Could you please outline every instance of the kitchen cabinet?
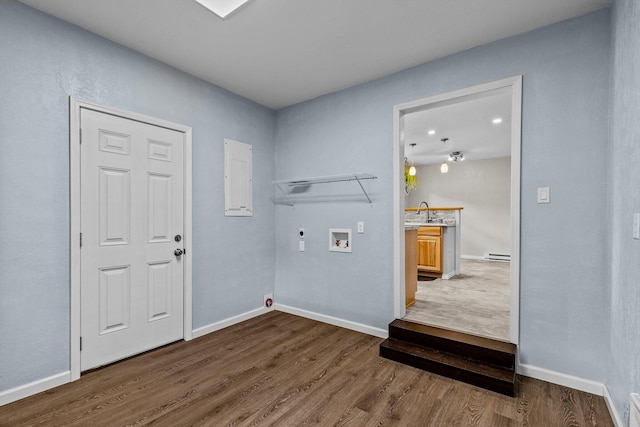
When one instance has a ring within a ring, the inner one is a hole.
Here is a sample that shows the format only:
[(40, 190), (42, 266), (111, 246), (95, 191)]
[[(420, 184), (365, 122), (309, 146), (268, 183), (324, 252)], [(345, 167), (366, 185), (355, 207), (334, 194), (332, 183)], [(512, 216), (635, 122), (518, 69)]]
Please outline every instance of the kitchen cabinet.
[(429, 209), (431, 222), (426, 222), (426, 215), (416, 215), (418, 208), (405, 208), (405, 227), (419, 226), (417, 247), (418, 255), (418, 270), (420, 275), (440, 278), (447, 280), (461, 274), (461, 215), (462, 207), (438, 207)]
[(436, 226), (422, 226), (418, 228), (417, 239), (417, 265), (419, 273), (440, 277), (442, 273), (442, 254), (443, 250), (442, 239), (442, 227)]
[(415, 303), (415, 295), (417, 291), (417, 229), (413, 228), (414, 229), (405, 229), (405, 292), (406, 308)]

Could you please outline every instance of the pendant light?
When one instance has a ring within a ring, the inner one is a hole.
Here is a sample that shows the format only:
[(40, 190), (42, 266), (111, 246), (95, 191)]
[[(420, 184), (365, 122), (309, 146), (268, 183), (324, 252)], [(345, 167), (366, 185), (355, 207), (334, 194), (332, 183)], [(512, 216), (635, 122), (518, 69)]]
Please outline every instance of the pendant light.
[[(440, 166), (440, 172), (443, 174), (447, 173), (449, 168), (448, 169), (448, 165), (446, 162), (442, 162)], [(444, 144), (450, 139), (448, 138), (442, 138), (441, 140), (443, 143)]]
[[(413, 162), (412, 160), (409, 170), (409, 175), (412, 176), (416, 176), (416, 171), (417, 173), (415, 166), (414, 167)], [(416, 143), (410, 143), (412, 155), (413, 153), (413, 148), (415, 147)]]

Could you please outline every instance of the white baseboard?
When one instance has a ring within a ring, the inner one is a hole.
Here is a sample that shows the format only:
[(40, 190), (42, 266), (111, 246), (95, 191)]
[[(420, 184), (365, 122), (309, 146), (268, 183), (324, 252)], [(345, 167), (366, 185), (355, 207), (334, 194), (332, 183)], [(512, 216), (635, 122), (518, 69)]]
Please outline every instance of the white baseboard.
[(194, 339), (205, 335), (250, 319), (274, 310), (274, 308), (261, 307), (261, 308), (256, 309), (228, 318), (222, 320), (193, 330), (192, 337)]
[[(0, 392), (0, 406), (10, 403), (70, 382), (71, 380), (71, 371), (62, 373), (7, 390)], [(193, 330), (192, 334), (192, 338), (196, 338), (263, 314), (274, 310), (274, 308), (268, 308), (264, 307), (240, 314), (206, 326)]]
[(341, 327), (381, 338), (388, 338), (388, 330), (374, 327), (351, 321), (305, 310), (276, 303), (274, 308), (278, 311), (296, 315), (310, 319)]
[(624, 424), (617, 410), (612, 397), (609, 392), (605, 384), (603, 387), (603, 395), (611, 417), (615, 427), (624, 427)]
[(442, 280), (448, 280), (456, 276), (456, 274), (455, 269), (454, 271), (447, 273), (443, 273), (441, 277)]
[(494, 259), (488, 259), (487, 256), (483, 256), (465, 255), (461, 255), (462, 260), (463, 259), (476, 260), (486, 261), (505, 262), (510, 262), (510, 260)]
[(604, 384), (602, 383), (562, 373), (524, 364), (520, 364), (517, 370), (519, 374), (529, 377), (571, 388), (579, 390), (599, 396), (603, 396)]
[(24, 398), (50, 389), (70, 382), (71, 378), (71, 371), (67, 371), (62, 373), (58, 374), (23, 385), (7, 390), (0, 392), (0, 406), (11, 403)]
[(518, 373), (525, 376), (579, 390), (599, 396), (603, 396), (604, 399), (615, 427), (625, 427), (625, 426), (615, 406), (612, 398), (605, 384), (594, 381), (557, 372), (529, 365), (521, 364), (518, 367)]

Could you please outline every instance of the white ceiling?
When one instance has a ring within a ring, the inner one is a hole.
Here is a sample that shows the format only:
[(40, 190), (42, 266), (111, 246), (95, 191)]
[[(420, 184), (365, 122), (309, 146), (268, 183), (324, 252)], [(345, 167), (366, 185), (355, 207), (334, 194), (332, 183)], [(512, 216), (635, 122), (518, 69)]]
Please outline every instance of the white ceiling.
[(192, 0), (21, 0), (21, 2), (84, 28), (268, 107), (277, 109), (361, 83), (438, 58), (589, 12), (609, 5), (610, 0), (278, 0), (254, 0), (224, 21)]
[[(443, 163), (452, 151), (462, 151), (466, 161), (510, 156), (511, 140), (511, 93), (505, 90), (496, 90), (477, 97), (457, 103), (406, 115), (404, 120), (405, 156), (416, 165)], [(493, 118), (502, 118), (502, 123), (494, 124)], [(436, 130), (435, 135), (429, 135), (428, 130)], [(442, 138), (449, 138), (443, 143)], [(411, 147), (412, 142), (417, 145)]]

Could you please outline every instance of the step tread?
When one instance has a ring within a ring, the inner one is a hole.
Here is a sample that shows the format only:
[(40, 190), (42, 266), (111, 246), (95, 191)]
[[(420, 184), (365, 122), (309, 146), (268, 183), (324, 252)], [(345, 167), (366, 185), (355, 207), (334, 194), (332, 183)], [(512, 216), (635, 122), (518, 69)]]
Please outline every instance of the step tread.
[(512, 343), (500, 341), (488, 338), (471, 335), (455, 331), (440, 328), (426, 325), (419, 323), (407, 321), (400, 319), (395, 319), (390, 325), (390, 332), (394, 328), (402, 329), (451, 341), (490, 350), (496, 351), (515, 356), (517, 351), (517, 346)]
[(486, 377), (503, 382), (513, 384), (515, 381), (515, 369), (494, 366), (467, 359), (463, 357), (451, 354), (393, 338), (388, 338), (380, 346), (391, 350), (404, 353), (416, 357), (452, 367), (461, 370)]

